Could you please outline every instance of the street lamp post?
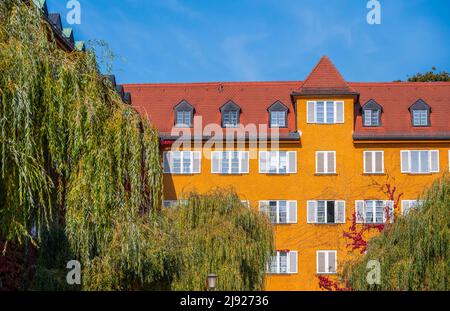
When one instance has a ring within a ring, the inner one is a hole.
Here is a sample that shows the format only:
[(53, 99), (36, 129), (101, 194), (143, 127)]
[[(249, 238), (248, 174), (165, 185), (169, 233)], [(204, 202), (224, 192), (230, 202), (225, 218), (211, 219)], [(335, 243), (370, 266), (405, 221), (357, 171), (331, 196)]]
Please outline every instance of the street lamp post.
[(208, 291), (214, 291), (216, 289), (217, 283), (217, 275), (213, 273), (210, 273), (207, 278), (208, 286)]

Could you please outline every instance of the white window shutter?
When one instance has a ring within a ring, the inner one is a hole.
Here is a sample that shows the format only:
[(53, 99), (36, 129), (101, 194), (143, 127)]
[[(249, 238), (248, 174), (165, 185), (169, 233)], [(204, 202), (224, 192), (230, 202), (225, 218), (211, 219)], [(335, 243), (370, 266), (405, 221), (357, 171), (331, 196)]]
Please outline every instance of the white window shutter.
[(346, 219), (345, 206), (345, 201), (336, 201), (335, 208), (335, 216), (336, 214), (335, 222), (338, 223), (345, 223)]
[(211, 172), (214, 173), (220, 173), (220, 158), (221, 152), (217, 151), (212, 151), (211, 154)]
[(326, 272), (325, 267), (325, 257), (326, 253), (322, 251), (317, 251), (316, 255), (317, 273), (324, 273)]
[(307, 201), (307, 223), (316, 223), (316, 218), (317, 202), (315, 201)]
[(201, 171), (201, 151), (194, 151), (192, 157), (193, 162), (192, 167), (192, 173), (200, 173)]
[(393, 223), (394, 219), (394, 201), (385, 201), (385, 207), (383, 217), (384, 215), (383, 220), (385, 224), (388, 219), (389, 218), (389, 223)]
[(373, 172), (372, 161), (372, 152), (368, 151), (365, 151), (364, 154), (364, 173), (371, 173)]
[(269, 158), (268, 155), (268, 151), (260, 151), (259, 154), (259, 173), (267, 173), (268, 171), (268, 167), (269, 163), (268, 162)]
[(409, 173), (410, 171), (410, 152), (408, 151), (402, 150), (401, 153), (401, 172), (404, 173)]
[(430, 156), (430, 160), (429, 162), (431, 167), (430, 168), (430, 172), (435, 172), (435, 173), (439, 172), (439, 151), (437, 150), (432, 150), (429, 152)]
[(331, 151), (326, 153), (327, 155), (327, 173), (335, 173), (336, 171), (336, 153), (335, 151)]
[(287, 222), (290, 223), (297, 223), (297, 201), (287, 201), (288, 213), (288, 218)]
[(288, 153), (287, 151), (288, 165), (288, 173), (296, 173), (297, 171), (297, 152), (295, 151), (289, 151)]
[(315, 102), (307, 102), (307, 123), (315, 123)]
[(336, 123), (344, 123), (344, 102), (336, 102)]
[(364, 201), (362, 200), (356, 200), (355, 203), (355, 207), (356, 223), (364, 223)]
[(249, 173), (249, 152), (245, 151), (243, 151), (239, 153), (241, 165), (240, 164), (240, 169), (241, 169), (240, 173), (245, 173), (243, 174)]
[(292, 274), (298, 273), (298, 252), (296, 251), (290, 251), (289, 254), (289, 270), (288, 272)]
[(171, 173), (171, 166), (172, 168), (171, 159), (171, 152), (169, 152), (165, 151), (164, 153), (163, 151), (163, 163), (164, 173)]

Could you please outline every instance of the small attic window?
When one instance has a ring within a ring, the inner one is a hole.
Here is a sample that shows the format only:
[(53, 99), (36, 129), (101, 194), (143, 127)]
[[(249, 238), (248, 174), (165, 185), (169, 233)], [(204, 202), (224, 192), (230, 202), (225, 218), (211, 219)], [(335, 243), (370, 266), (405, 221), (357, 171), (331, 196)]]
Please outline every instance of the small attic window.
[(421, 99), (420, 99), (414, 103), (409, 109), (411, 114), (411, 118), (412, 126), (415, 127), (426, 127), (430, 126), (430, 118), (431, 108), (426, 102)]
[(371, 99), (367, 103), (363, 105), (362, 110), (363, 108), (363, 126), (366, 127), (377, 127), (381, 126), (381, 121), (382, 107), (375, 100)]
[(272, 128), (282, 128), (287, 127), (287, 114), (289, 110), (282, 102), (278, 101), (277, 101), (271, 105), (268, 109), (269, 113), (269, 126)]
[(175, 127), (192, 127), (194, 110), (194, 106), (190, 105), (185, 99), (178, 104), (174, 107), (175, 121)]
[(224, 105), (220, 108), (221, 113), (222, 117), (222, 126), (223, 128), (232, 127), (237, 127), (240, 122), (240, 112), (241, 110), (239, 106), (232, 101), (230, 100)]

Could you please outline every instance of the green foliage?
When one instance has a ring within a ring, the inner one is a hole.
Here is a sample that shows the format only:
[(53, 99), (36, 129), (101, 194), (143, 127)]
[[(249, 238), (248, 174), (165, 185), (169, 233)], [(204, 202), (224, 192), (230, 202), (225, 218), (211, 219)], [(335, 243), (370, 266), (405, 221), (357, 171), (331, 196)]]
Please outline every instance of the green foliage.
[[(262, 289), (264, 284), (264, 271), (273, 247), (272, 229), (266, 218), (244, 207), (235, 193), (215, 191), (205, 195), (188, 194), (188, 204), (175, 209), (159, 211), (162, 193), (162, 178), (158, 134), (131, 106), (125, 105), (107, 80), (100, 77), (94, 51), (66, 53), (57, 48), (48, 25), (43, 21), (38, 10), (27, 6), (21, 0), (4, 0), (0, 5), (0, 237), (17, 244), (32, 242), (40, 247), (38, 263), (32, 288), (47, 290), (67, 290), (65, 282), (66, 262), (70, 259), (78, 259), (82, 265), (82, 290), (161, 289), (205, 289), (207, 273), (214, 272), (220, 276), (219, 289), (248, 290)], [(29, 233), (34, 225), (39, 237), (35, 240)]]
[(437, 72), (435, 67), (431, 67), (433, 68), (429, 71), (423, 74), (422, 73), (418, 73), (410, 77), (408, 77), (408, 82), (427, 82), (450, 81), (450, 75), (447, 71)]
[[(406, 217), (398, 217), (393, 225), (387, 226), (381, 235), (370, 240), (366, 256), (355, 262), (348, 263), (344, 270), (343, 277), (351, 288), (358, 290), (448, 290), (450, 267), (450, 176), (444, 176), (433, 184), (423, 197), (424, 201), (422, 205), (409, 213)], [(381, 285), (369, 285), (366, 280), (367, 271), (366, 266), (369, 260), (378, 260), (381, 265)]]

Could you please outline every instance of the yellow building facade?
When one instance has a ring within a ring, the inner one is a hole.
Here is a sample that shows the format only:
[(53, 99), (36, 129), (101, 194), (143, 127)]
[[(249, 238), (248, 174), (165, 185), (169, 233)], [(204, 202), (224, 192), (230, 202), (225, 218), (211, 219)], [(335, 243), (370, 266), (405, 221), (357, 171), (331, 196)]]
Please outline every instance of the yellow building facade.
[[(437, 177), (449, 171), (450, 141), (449, 119), (450, 83), (443, 83), (430, 90), (429, 86), (402, 84), (354, 84), (345, 82), (326, 56), (319, 63), (305, 81), (299, 83), (298, 88), (289, 93), (290, 103), (283, 102), (289, 110), (287, 120), (291, 127), (287, 135), (282, 129), (277, 147), (253, 148), (251, 138), (244, 139), (244, 144), (235, 148), (210, 146), (204, 136), (200, 145), (181, 148), (187, 151), (199, 151), (199, 156), (191, 156), (191, 172), (184, 174), (172, 173), (175, 166), (181, 165), (184, 155), (170, 153), (176, 137), (161, 129), (162, 149), (165, 153), (164, 196), (167, 206), (171, 200), (182, 200), (182, 194), (194, 190), (205, 192), (215, 187), (233, 187), (244, 201), (248, 201), (250, 208), (273, 213), (276, 249), (280, 252), (273, 259), (266, 281), (266, 290), (319, 290), (319, 275), (333, 277), (342, 267), (345, 261), (360, 255), (360, 250), (352, 250), (350, 245), (352, 241), (344, 237), (344, 232), (349, 232), (354, 215), (358, 220), (357, 227), (391, 221), (390, 208), (394, 211), (393, 221), (403, 213)], [(174, 105), (189, 95), (189, 90), (175, 96), (171, 85), (166, 85), (160, 93), (146, 93), (146, 85), (127, 85), (126, 90), (131, 92), (137, 109), (148, 115), (151, 121), (164, 112), (155, 108), (143, 104), (152, 101), (158, 106), (158, 98), (169, 96), (174, 103), (170, 108), (172, 114)], [(224, 150), (251, 151), (239, 161), (223, 160), (223, 156), (216, 153), (216, 158), (210, 153)], [(374, 107), (364, 110), (365, 104), (374, 99), (381, 107), (374, 118), (367, 110), (378, 111)], [(188, 102), (194, 106), (191, 113), (197, 115), (203, 107), (195, 108), (195, 102), (203, 99), (193, 96)], [(292, 152), (278, 155), (277, 161), (272, 159), (272, 154), (261, 154), (264, 150)], [(432, 108), (425, 109), (419, 105), (416, 113), (413, 105), (420, 99)], [(229, 166), (241, 161), (237, 174), (225, 174), (233, 169)], [(281, 172), (269, 172), (261, 166), (278, 167)], [(422, 120), (432, 124), (415, 128), (414, 124)], [(241, 121), (250, 121), (245, 119), (246, 107), (241, 106)], [(391, 198), (387, 192), (388, 188), (396, 190)], [(221, 91), (211, 86), (205, 86), (212, 92)], [(366, 126), (365, 121), (375, 123), (380, 126)], [(378, 230), (372, 229), (369, 234), (376, 234)], [(219, 114), (222, 110), (214, 109), (214, 113)], [(405, 103), (396, 105), (390, 101)], [(268, 110), (270, 124), (272, 116)], [(167, 118), (168, 123), (174, 122)]]

